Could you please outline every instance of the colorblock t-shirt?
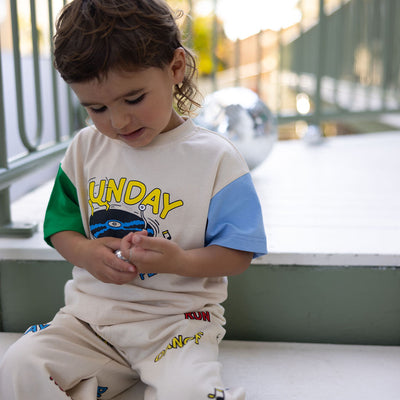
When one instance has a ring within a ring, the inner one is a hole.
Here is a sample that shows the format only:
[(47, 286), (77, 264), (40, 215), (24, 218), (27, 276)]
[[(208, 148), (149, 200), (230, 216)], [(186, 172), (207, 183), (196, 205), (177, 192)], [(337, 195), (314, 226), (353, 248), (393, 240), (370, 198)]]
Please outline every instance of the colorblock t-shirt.
[[(146, 230), (149, 236), (163, 237), (167, 240), (173, 240), (184, 249), (198, 248), (211, 245), (217, 245), (244, 251), (253, 252), (255, 257), (266, 253), (266, 241), (260, 204), (246, 163), (233, 145), (224, 137), (196, 125), (189, 119), (173, 130), (158, 135), (147, 147), (133, 148), (118, 140), (109, 138), (97, 131), (93, 126), (85, 128), (77, 134), (68, 149), (59, 169), (47, 210), (44, 226), (45, 239), (50, 244), (50, 235), (67, 230), (78, 231), (91, 240), (109, 236), (121, 238), (130, 232)], [(201, 278), (185, 277), (172, 274), (140, 274), (130, 283), (123, 285), (103, 283), (82, 268), (75, 266), (73, 270), (73, 279), (67, 282), (65, 290), (66, 300), (65, 310), (85, 321), (98, 325), (119, 323), (156, 316), (182, 313), (200, 310), (206, 306), (223, 302), (226, 298), (227, 280), (223, 277)]]

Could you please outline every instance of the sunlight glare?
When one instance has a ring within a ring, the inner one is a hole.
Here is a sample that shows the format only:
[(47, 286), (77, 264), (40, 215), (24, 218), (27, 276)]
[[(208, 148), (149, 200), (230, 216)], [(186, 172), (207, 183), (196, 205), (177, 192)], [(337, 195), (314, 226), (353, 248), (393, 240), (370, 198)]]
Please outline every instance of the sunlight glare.
[(223, 20), (225, 33), (230, 40), (242, 39), (255, 34), (262, 30), (270, 29), (275, 31), (289, 26), (300, 21), (301, 17), (301, 12), (296, 7), (298, 0), (246, 0), (246, 3), (241, 0), (219, 0), (217, 4), (217, 14)]
[(206, 16), (211, 14), (213, 11), (213, 5), (212, 1), (208, 0), (200, 0), (195, 3), (195, 11), (196, 15), (202, 16)]
[(6, 5), (6, 0), (0, 0), (0, 24), (4, 21), (7, 16)]

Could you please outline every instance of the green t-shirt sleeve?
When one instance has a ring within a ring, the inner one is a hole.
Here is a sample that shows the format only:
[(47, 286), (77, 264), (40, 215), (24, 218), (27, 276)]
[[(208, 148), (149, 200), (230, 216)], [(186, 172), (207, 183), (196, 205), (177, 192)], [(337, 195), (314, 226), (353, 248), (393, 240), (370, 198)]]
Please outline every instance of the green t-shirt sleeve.
[(85, 235), (85, 232), (81, 216), (76, 188), (69, 178), (62, 169), (60, 165), (49, 201), (46, 212), (43, 229), (44, 229), (44, 238), (47, 243), (52, 246), (50, 239), (52, 235), (58, 232), (67, 230), (79, 232)]

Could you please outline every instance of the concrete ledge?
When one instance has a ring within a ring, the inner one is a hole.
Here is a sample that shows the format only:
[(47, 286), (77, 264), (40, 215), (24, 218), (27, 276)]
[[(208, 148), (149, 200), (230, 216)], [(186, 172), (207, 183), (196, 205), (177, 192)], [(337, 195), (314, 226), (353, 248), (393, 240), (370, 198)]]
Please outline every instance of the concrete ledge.
[[(339, 400), (353, 400), (357, 399), (370, 400), (384, 399), (389, 400), (397, 400), (400, 392), (400, 347), (367, 346), (258, 342), (234, 341), (224, 340), (221, 345), (220, 358), (224, 368), (224, 378), (227, 386), (241, 386), (245, 388), (248, 400)], [(0, 333), (0, 361), (6, 350), (21, 334), (16, 333)], [(143, 399), (144, 384), (139, 384), (121, 396), (117, 400)]]

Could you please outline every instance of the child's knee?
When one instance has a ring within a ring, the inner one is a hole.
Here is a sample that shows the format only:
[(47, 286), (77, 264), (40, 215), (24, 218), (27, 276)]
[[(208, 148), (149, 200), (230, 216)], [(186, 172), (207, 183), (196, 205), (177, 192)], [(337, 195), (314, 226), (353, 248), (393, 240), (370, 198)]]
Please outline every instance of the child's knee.
[(0, 365), (0, 370), (4, 371), (6, 368), (9, 372), (11, 370), (16, 371), (20, 369), (23, 369), (25, 365), (32, 363), (37, 356), (36, 348), (33, 344), (30, 338), (22, 337), (9, 347), (2, 359)]

